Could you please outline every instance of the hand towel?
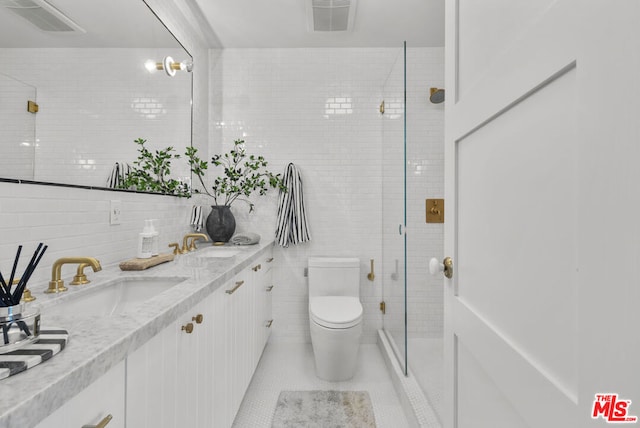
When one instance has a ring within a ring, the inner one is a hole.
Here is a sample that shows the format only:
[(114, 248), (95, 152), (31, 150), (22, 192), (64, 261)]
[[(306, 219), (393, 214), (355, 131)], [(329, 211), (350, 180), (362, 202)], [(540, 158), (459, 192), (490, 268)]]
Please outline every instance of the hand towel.
[(196, 232), (200, 232), (203, 227), (202, 207), (194, 205), (191, 211), (190, 224)]
[(306, 213), (304, 203), (302, 182), (300, 174), (297, 168), (293, 163), (289, 163), (285, 171), (283, 179), (283, 183), (287, 190), (286, 192), (281, 191), (279, 197), (278, 215), (276, 233), (276, 242), (283, 247), (288, 247), (289, 243), (297, 244), (305, 242), (311, 239), (306, 217)]
[(116, 162), (113, 167), (107, 181), (107, 187), (112, 188), (120, 188), (121, 183), (123, 183), (125, 178), (131, 171), (130, 165), (124, 162)]
[(246, 233), (240, 233), (233, 236), (230, 241), (232, 244), (239, 245), (251, 245), (258, 244), (260, 240), (260, 235), (256, 233), (248, 232)]

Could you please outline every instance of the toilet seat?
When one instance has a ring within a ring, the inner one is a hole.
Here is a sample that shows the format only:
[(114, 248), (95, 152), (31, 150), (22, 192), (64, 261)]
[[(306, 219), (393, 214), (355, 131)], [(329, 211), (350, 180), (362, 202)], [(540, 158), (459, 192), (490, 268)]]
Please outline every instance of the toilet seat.
[(353, 327), (362, 321), (363, 308), (358, 298), (346, 296), (322, 296), (311, 298), (309, 304), (309, 311), (311, 319), (317, 324), (324, 327), (334, 329), (344, 329)]

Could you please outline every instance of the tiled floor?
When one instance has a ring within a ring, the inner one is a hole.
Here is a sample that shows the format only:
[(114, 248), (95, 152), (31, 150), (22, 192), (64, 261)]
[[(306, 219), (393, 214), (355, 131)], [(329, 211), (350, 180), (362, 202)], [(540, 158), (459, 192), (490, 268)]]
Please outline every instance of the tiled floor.
[(408, 354), (409, 366), (437, 416), (441, 420), (443, 409), (443, 391), (444, 387), (443, 368), (443, 343), (442, 339), (430, 338), (410, 338), (408, 342)]
[(408, 424), (388, 373), (378, 346), (374, 344), (364, 344), (360, 346), (358, 371), (352, 380), (341, 382), (326, 382), (315, 377), (312, 344), (268, 344), (252, 380), (233, 425), (237, 428), (271, 428), (272, 419), (279, 394), (283, 390), (341, 390), (368, 391), (372, 402), (377, 428), (406, 428)]

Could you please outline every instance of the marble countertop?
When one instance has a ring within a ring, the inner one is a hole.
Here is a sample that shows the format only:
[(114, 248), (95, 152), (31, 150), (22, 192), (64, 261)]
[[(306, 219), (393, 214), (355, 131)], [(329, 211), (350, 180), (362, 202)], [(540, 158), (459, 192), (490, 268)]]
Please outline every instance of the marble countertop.
[[(59, 327), (69, 331), (70, 338), (66, 348), (59, 354), (35, 367), (0, 381), (0, 427), (12, 427), (29, 428), (34, 426), (154, 336), (261, 256), (273, 245), (273, 241), (268, 240), (256, 245), (230, 247), (240, 251), (236, 256), (225, 258), (198, 258), (198, 252), (209, 249), (210, 245), (200, 244), (201, 249), (188, 254), (176, 256), (176, 260), (142, 271), (121, 271), (117, 265), (108, 266), (95, 273), (88, 267), (85, 272), (92, 282), (86, 285), (70, 288), (67, 292), (53, 295), (43, 294), (48, 285), (35, 286), (30, 289), (37, 300), (28, 305), (37, 305), (41, 310), (41, 328)], [(186, 280), (120, 314), (108, 316), (61, 314), (52, 314), (61, 310), (50, 310), (64, 300), (75, 298), (73, 294), (89, 292), (118, 278), (127, 278), (180, 277)], [(64, 277), (66, 285), (72, 279)]]

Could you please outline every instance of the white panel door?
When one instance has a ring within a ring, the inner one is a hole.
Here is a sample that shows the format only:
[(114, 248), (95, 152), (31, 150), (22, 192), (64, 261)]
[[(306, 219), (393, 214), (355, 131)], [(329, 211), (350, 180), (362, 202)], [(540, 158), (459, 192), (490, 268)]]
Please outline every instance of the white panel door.
[(445, 254), (454, 258), (454, 277), (445, 281), (446, 427), (500, 428), (605, 426), (617, 417), (603, 409), (593, 414), (595, 394), (618, 394), (621, 400), (639, 400), (626, 414), (631, 418), (640, 412), (640, 383), (629, 380), (640, 362), (639, 312), (631, 307), (640, 303), (639, 281), (640, 229), (637, 225), (640, 206), (639, 128), (639, 2), (493, 0), (489, 2), (459, 0), (447, 2), (447, 80), (445, 180), (448, 210), (445, 225)]

